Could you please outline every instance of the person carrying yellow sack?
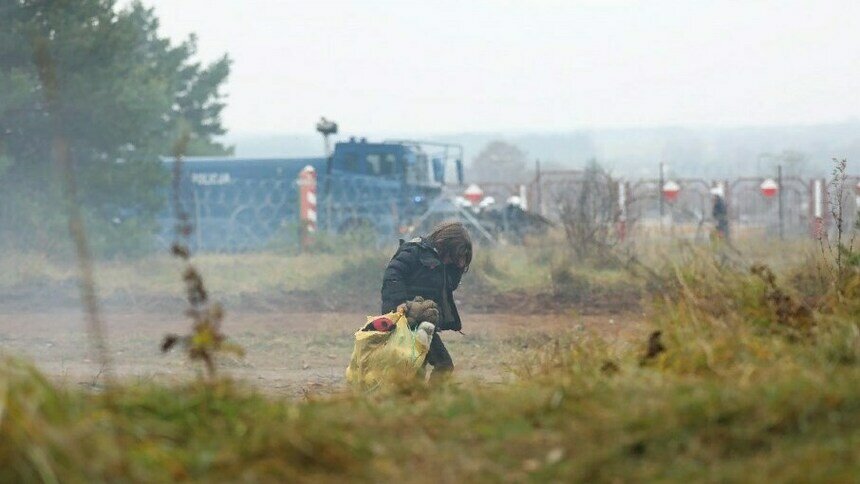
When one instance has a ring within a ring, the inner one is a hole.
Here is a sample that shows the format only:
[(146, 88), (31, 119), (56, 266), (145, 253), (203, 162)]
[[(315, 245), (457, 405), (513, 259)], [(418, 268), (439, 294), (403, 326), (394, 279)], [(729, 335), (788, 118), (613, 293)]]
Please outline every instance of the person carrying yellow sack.
[(444, 222), (436, 227), (428, 236), (414, 239), (408, 242), (400, 241), (400, 246), (385, 270), (381, 292), (381, 312), (387, 313), (395, 310), (399, 306), (418, 297), (434, 302), (438, 308), (438, 319), (424, 364), (432, 365), (431, 382), (450, 375), (454, 368), (452, 359), (438, 333), (445, 330), (461, 331), (462, 323), (454, 301), (453, 293), (459, 285), (463, 275), (467, 272), (472, 259), (472, 241), (466, 229), (461, 222)]

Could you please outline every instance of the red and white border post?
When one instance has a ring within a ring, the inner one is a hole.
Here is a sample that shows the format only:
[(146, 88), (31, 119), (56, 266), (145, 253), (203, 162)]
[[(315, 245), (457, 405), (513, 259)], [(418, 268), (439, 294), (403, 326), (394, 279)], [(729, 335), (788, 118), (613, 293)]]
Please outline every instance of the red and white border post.
[(300, 208), (299, 215), (301, 227), (301, 239), (303, 249), (306, 249), (311, 242), (311, 235), (317, 231), (317, 176), (313, 167), (308, 164), (299, 174), (297, 182), (299, 188)]
[(826, 197), (825, 188), (825, 183), (823, 179), (815, 179), (812, 183), (812, 238), (819, 239), (826, 236), (825, 209), (825, 201)]

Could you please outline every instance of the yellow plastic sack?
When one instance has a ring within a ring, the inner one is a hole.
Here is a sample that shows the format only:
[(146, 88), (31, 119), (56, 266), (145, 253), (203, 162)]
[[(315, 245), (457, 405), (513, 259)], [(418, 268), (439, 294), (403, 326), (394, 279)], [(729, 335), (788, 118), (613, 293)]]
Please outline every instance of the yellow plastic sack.
[[(389, 383), (407, 380), (414, 377), (422, 367), (430, 346), (424, 344), (409, 327), (405, 315), (398, 311), (383, 315), (395, 322), (395, 329), (389, 332), (367, 331), (358, 330), (355, 334), (355, 343), (350, 363), (346, 371), (346, 380), (354, 386), (367, 389), (372, 389)], [(367, 317), (368, 323), (379, 316)]]

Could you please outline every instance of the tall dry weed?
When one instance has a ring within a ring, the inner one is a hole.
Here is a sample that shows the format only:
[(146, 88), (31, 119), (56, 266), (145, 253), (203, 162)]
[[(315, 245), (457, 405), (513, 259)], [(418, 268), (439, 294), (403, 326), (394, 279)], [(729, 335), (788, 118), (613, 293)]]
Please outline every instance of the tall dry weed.
[(845, 211), (847, 204), (847, 160), (834, 158), (832, 171), (828, 186), (828, 198), (830, 206), (830, 215), (834, 223), (834, 227), (832, 235), (824, 231), (820, 232), (818, 238), (824, 262), (824, 272), (830, 276), (832, 284), (835, 286), (837, 295), (844, 296), (846, 281), (852, 271), (860, 264), (856, 263), (857, 256), (854, 252), (854, 244), (857, 231), (857, 227), (847, 223), (847, 215)]
[(68, 227), (74, 246), (79, 275), (78, 284), (81, 302), (87, 323), (87, 333), (100, 368), (99, 372), (108, 386), (112, 382), (112, 364), (107, 342), (106, 328), (101, 315), (95, 280), (93, 258), (78, 198), (78, 188), (72, 152), (66, 126), (61, 123), (59, 114), (64, 108), (60, 97), (57, 77), (48, 39), (37, 33), (33, 33), (33, 60), (44, 96), (47, 113), (51, 120), (52, 140), (51, 152), (61, 181), (65, 211), (68, 222)]
[(243, 355), (244, 351), (241, 347), (228, 341), (221, 328), (225, 313), (222, 304), (211, 300), (200, 272), (192, 263), (189, 242), (193, 229), (189, 213), (182, 204), (182, 157), (186, 151), (190, 136), (188, 129), (183, 129), (174, 146), (174, 162), (173, 166), (172, 197), (173, 207), (176, 219), (175, 240), (171, 247), (171, 254), (182, 261), (182, 274), (187, 304), (186, 314), (192, 321), (191, 333), (185, 335), (169, 334), (164, 337), (161, 346), (162, 352), (167, 352), (177, 344), (181, 344), (192, 361), (203, 361), (209, 378), (214, 378), (216, 374), (216, 356), (224, 352)]

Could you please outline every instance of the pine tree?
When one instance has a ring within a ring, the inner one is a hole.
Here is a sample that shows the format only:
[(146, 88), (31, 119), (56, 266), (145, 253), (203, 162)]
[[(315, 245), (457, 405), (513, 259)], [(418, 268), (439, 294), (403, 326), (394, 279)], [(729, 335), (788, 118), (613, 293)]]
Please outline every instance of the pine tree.
[[(194, 61), (197, 40), (193, 37), (175, 45), (158, 34), (158, 21), (153, 10), (136, 3), (120, 11), (112, 0), (0, 0), (0, 233), (0, 243), (19, 240), (22, 230), (49, 245), (59, 219), (52, 212), (59, 198), (51, 157), (52, 141), (59, 137), (67, 141), (79, 184), (80, 200), (97, 235), (94, 240), (106, 249), (144, 248), (151, 242), (157, 213), (164, 208), (164, 188), (168, 175), (157, 158), (167, 153), (181, 125), (191, 132), (190, 154), (228, 154), (231, 150), (213, 140), (225, 132), (220, 117), (225, 104), (220, 89), (229, 74), (230, 60), (225, 56), (206, 66)], [(27, 236), (24, 241), (31, 248), (35, 238)]]

